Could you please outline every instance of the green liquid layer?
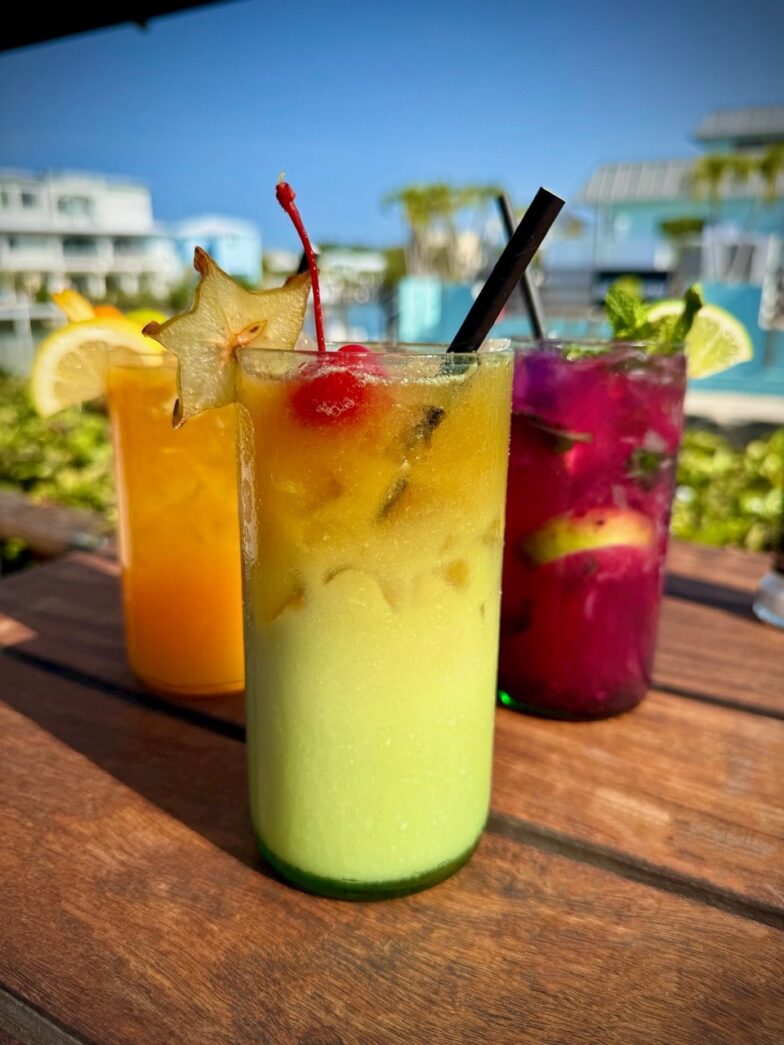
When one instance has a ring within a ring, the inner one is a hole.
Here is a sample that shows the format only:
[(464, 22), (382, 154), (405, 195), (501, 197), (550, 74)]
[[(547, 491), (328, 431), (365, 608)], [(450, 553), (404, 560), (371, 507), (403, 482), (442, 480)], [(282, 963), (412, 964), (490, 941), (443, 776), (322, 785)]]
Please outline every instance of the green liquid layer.
[(439, 883), (458, 871), (470, 858), (479, 844), (481, 833), (474, 843), (455, 859), (414, 877), (388, 882), (368, 882), (335, 880), (311, 874), (280, 859), (266, 847), (263, 841), (257, 836), (258, 845), (263, 858), (280, 877), (306, 892), (319, 896), (336, 899), (369, 901), (395, 898), (423, 890)]

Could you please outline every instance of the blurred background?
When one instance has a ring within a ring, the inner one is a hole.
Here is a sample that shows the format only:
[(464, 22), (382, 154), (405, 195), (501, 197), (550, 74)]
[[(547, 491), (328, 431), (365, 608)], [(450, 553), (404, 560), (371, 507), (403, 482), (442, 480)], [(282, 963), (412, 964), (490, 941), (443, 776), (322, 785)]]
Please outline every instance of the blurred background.
[[(222, 267), (252, 287), (279, 285), (298, 265), (300, 244), (273, 196), (278, 175), (285, 170), (320, 256), (329, 337), (339, 339), (449, 340), (504, 243), (495, 197), (504, 190), (520, 214), (541, 183), (566, 198), (567, 205), (536, 259), (533, 273), (552, 335), (604, 334), (602, 302), (609, 284), (621, 275), (633, 278), (647, 299), (673, 296), (698, 279), (708, 301), (728, 309), (747, 326), (755, 349), (752, 361), (691, 386), (673, 525), (676, 536), (761, 550), (772, 547), (784, 497), (784, 77), (780, 54), (784, 17), (781, 0), (690, 2), (663, 0), (654, 7), (572, 0), (553, 5), (501, 0), (373, 4), (232, 0), (212, 4), (150, 3), (112, 8), (113, 14), (19, 12), (18, 26), (5, 32), (0, 57), (0, 489), (90, 510), (111, 526), (113, 497), (106, 423), (100, 407), (40, 421), (31, 410), (25, 386), (37, 343), (64, 318), (49, 295), (68, 286), (122, 310), (180, 310), (191, 300), (193, 245), (205, 246)], [(6, 571), (30, 561), (36, 550), (4, 528), (0, 510), (0, 559)], [(530, 332), (521, 302), (515, 295), (496, 328), (503, 335)]]

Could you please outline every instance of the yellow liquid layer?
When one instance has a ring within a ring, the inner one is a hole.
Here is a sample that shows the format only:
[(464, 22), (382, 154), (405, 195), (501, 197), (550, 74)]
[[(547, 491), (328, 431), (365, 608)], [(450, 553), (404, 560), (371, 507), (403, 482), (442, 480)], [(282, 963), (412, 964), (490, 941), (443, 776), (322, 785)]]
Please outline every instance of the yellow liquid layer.
[[(490, 789), (511, 363), (497, 358), (459, 378), (376, 382), (369, 408), (350, 425), (304, 426), (290, 410), (291, 382), (243, 374), (240, 381), (240, 411), (251, 803), (257, 833), (276, 858), (310, 875), (343, 882), (380, 883), (409, 879), (456, 859), (476, 842), (486, 819)], [(422, 418), (444, 410), (437, 428), (423, 436)]]
[(200, 695), (242, 690), (244, 677), (243, 662), (240, 565), (236, 480), (236, 408), (228, 407), (197, 417), (175, 432), (170, 422), (176, 392), (174, 371), (166, 366), (112, 365), (109, 376), (109, 397), (114, 443), (118, 495), (126, 640), (129, 659), (135, 673), (154, 689), (177, 694)]

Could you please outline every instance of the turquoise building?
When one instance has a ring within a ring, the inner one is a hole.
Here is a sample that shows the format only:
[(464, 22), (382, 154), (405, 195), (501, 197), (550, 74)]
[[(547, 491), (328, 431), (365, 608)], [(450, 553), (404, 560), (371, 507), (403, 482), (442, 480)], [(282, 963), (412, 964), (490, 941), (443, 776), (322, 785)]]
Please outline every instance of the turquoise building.
[(677, 294), (692, 281), (701, 280), (708, 301), (726, 308), (740, 319), (750, 332), (754, 348), (754, 360), (699, 383), (699, 387), (784, 396), (784, 105), (716, 111), (705, 116), (693, 136), (699, 150), (690, 158), (608, 164), (596, 169), (579, 194), (579, 202), (589, 214), (582, 237), (557, 243), (547, 252), (547, 276), (551, 291), (549, 298), (557, 301), (557, 290), (578, 272), (587, 274), (587, 290), (591, 306), (599, 305), (611, 279), (626, 273), (638, 275), (649, 297)]
[[(580, 218), (578, 235), (558, 234), (558, 224), (542, 252), (541, 293), (551, 335), (580, 336), (604, 334), (601, 305), (609, 284), (620, 275), (634, 274), (640, 279), (646, 299), (675, 295), (697, 279), (703, 284), (707, 300), (731, 310), (750, 331), (754, 347), (754, 360), (699, 383), (699, 388), (784, 396), (784, 105), (714, 111), (706, 116), (695, 131), (693, 155), (663, 160), (611, 163), (596, 169), (570, 205)], [(470, 287), (445, 284), (426, 277), (407, 277), (400, 285), (398, 296), (398, 334), (412, 340), (449, 340), (456, 331), (471, 300)], [(494, 332), (508, 336), (529, 334), (529, 325), (515, 298)]]
[(224, 270), (234, 276), (243, 278), (255, 286), (261, 282), (262, 242), (260, 232), (252, 222), (215, 215), (207, 215), (190, 219), (179, 224), (174, 231), (177, 252), (183, 264), (189, 267), (192, 263), (194, 248), (198, 245), (205, 249)]

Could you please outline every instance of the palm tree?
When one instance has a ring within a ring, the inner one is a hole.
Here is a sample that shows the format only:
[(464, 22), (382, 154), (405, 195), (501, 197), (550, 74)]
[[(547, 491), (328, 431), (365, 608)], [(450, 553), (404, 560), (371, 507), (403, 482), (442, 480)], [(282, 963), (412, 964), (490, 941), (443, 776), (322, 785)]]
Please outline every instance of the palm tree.
[(409, 228), (410, 237), (406, 252), (406, 258), (408, 271), (415, 274), (420, 273), (426, 266), (427, 240), (434, 218), (432, 195), (427, 186), (411, 185), (393, 191), (387, 194), (382, 201), (383, 206), (400, 205)]
[(410, 232), (406, 253), (408, 271), (414, 274), (434, 272), (444, 278), (458, 278), (461, 274), (457, 261), (457, 246), (459, 233), (457, 221), (458, 215), (467, 210), (478, 211), (485, 207), (500, 190), (494, 185), (474, 185), (455, 187), (443, 182), (436, 182), (402, 187), (387, 194), (382, 201), (384, 206), (397, 205), (401, 207)]
[(718, 204), (720, 196), (720, 188), (730, 168), (730, 155), (713, 153), (703, 155), (695, 162), (691, 176), (693, 188), (698, 195), (704, 190), (706, 191), (710, 202), (714, 205)]
[[(741, 249), (742, 242), (752, 226), (752, 220), (756, 211), (757, 200), (756, 195), (752, 193), (751, 199), (742, 223), (725, 277), (728, 282), (732, 282), (742, 274), (744, 259), (750, 258), (749, 251)], [(746, 184), (756, 174), (758, 162), (756, 157), (742, 153), (735, 153), (726, 155), (727, 175), (737, 189)]]
[(778, 184), (781, 176), (784, 172), (784, 143), (776, 143), (771, 145), (758, 161), (756, 168), (765, 183), (765, 202), (772, 205), (779, 197)]
[[(695, 192), (698, 196), (704, 190), (707, 194), (710, 205), (710, 224), (714, 231), (719, 222), (720, 196), (721, 187), (732, 167), (729, 154), (721, 154), (715, 153), (702, 155), (695, 163), (692, 173), (692, 184)], [(718, 277), (718, 247), (714, 233), (711, 238), (712, 242), (712, 257), (714, 273)]]

